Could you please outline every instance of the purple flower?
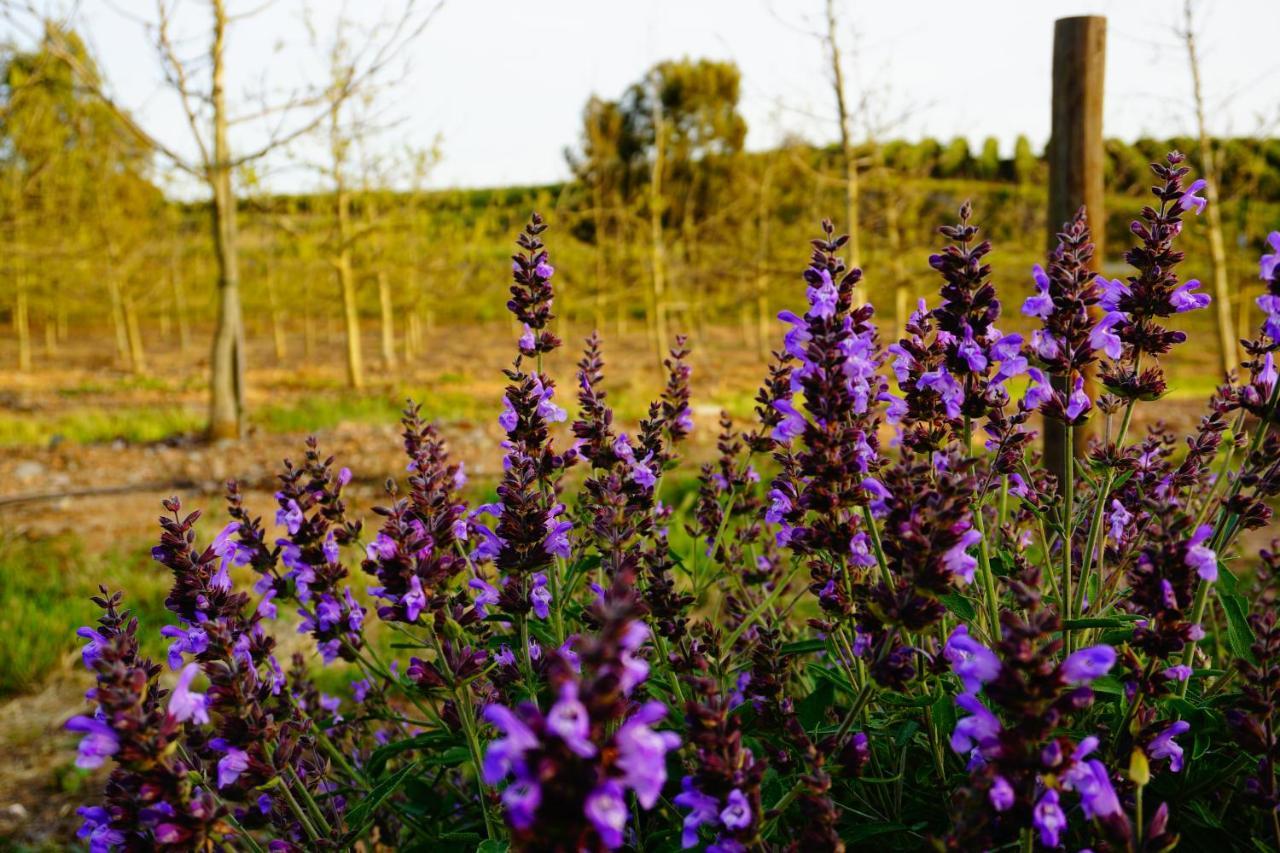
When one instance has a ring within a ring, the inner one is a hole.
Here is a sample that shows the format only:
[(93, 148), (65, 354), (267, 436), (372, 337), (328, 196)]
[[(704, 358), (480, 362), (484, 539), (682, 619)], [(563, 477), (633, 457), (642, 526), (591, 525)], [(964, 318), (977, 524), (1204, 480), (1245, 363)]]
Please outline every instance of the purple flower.
[(591, 822), (600, 838), (602, 844), (609, 849), (614, 849), (622, 845), (624, 829), (629, 816), (628, 810), (624, 799), (625, 793), (622, 787), (616, 781), (610, 780), (599, 786), (587, 796), (584, 806), (584, 814)]
[(788, 443), (802, 435), (808, 423), (802, 414), (797, 411), (792, 403), (788, 400), (779, 399), (773, 402), (773, 408), (784, 415), (775, 427), (772, 433), (772, 439), (784, 443)]
[(719, 819), (719, 803), (717, 799), (701, 792), (693, 784), (691, 776), (685, 776), (682, 780), (682, 792), (674, 797), (673, 801), (678, 807), (690, 809), (684, 818), (681, 841), (683, 848), (690, 848), (698, 844), (698, 828), (703, 824), (716, 825)]
[(1036, 263), (1032, 272), (1037, 292), (1025, 300), (1021, 310), (1025, 316), (1042, 319), (1048, 318), (1053, 310), (1053, 303), (1050, 293), (1050, 280), (1042, 267)]
[(302, 511), (295, 499), (288, 499), (286, 506), (278, 510), (276, 514), (276, 524), (286, 527), (290, 535), (296, 534), (304, 520)]
[[(1268, 282), (1275, 276), (1275, 272), (1280, 263), (1280, 231), (1273, 231), (1268, 234), (1267, 240), (1274, 252), (1270, 254), (1263, 254), (1259, 260), (1260, 278)], [(1259, 306), (1263, 305), (1259, 297)]]
[(199, 724), (209, 724), (206, 695), (190, 691), (190, 684), (199, 672), (199, 667), (193, 663), (187, 665), (182, 671), (171, 695), (168, 710), (170, 715), (180, 722), (194, 721)]
[(1002, 665), (995, 653), (969, 635), (966, 625), (961, 624), (953, 630), (944, 647), (944, 656), (950, 663), (954, 672), (962, 681), (967, 693), (976, 693), (982, 685), (996, 678)]
[(1262, 369), (1257, 373), (1256, 381), (1269, 392), (1273, 390), (1280, 375), (1277, 371), (1274, 357), (1272, 352), (1267, 352), (1264, 358)]
[(950, 740), (952, 750), (963, 755), (976, 747), (983, 747), (996, 742), (1001, 730), (1001, 723), (972, 693), (964, 693), (955, 697), (955, 704), (971, 715), (958, 720)]
[(923, 373), (916, 382), (917, 390), (928, 388), (937, 392), (944, 406), (948, 417), (955, 418), (960, 416), (964, 395), (963, 387), (945, 368), (941, 368)]
[(170, 668), (175, 671), (182, 667), (186, 654), (199, 655), (205, 652), (209, 645), (209, 639), (204, 629), (198, 626), (187, 630), (177, 626), (166, 626), (161, 627), (160, 634), (166, 637), (174, 638), (174, 642), (169, 646), (167, 658)]
[(89, 841), (90, 853), (109, 853), (109, 851), (125, 844), (126, 838), (123, 832), (110, 828), (110, 816), (103, 807), (81, 807), (77, 809), (77, 814), (84, 818), (84, 822), (77, 832), (77, 837)]
[(1131, 522), (1133, 517), (1120, 502), (1117, 498), (1111, 500), (1111, 511), (1108, 516), (1109, 522), (1109, 531), (1112, 539), (1118, 543), (1122, 540), (1126, 528)]
[(1177, 665), (1166, 668), (1161, 674), (1166, 678), (1172, 681), (1185, 681), (1189, 679), (1192, 673), (1191, 667), (1186, 665)]
[(740, 789), (734, 788), (728, 796), (726, 806), (720, 813), (720, 819), (726, 828), (733, 830), (738, 830), (748, 828), (752, 821), (752, 812), (749, 801)]
[(1206, 188), (1208, 182), (1204, 179), (1197, 179), (1187, 188), (1179, 201), (1179, 206), (1184, 210), (1189, 210), (1194, 207), (1196, 215), (1202, 213), (1207, 204), (1207, 199), (1196, 194)]
[(519, 416), (508, 397), (504, 396), (503, 401), (504, 408), (498, 419), (499, 424), (504, 431), (508, 433), (513, 432), (517, 427), (519, 420)]
[(667, 709), (661, 702), (650, 701), (643, 704), (619, 729), (614, 738), (618, 751), (616, 766), (624, 772), (623, 782), (634, 790), (639, 804), (646, 810), (654, 806), (666, 781), (666, 753), (679, 747), (681, 739), (673, 732), (656, 732), (649, 727), (665, 717)]
[(988, 360), (980, 345), (974, 340), (971, 328), (966, 327), (964, 339), (957, 345), (957, 354), (964, 359), (970, 370), (975, 373), (983, 371), (987, 366)]
[(1096, 760), (1078, 761), (1063, 775), (1064, 784), (1070, 789), (1074, 790), (1080, 795), (1082, 808), (1086, 818), (1091, 820), (1095, 817), (1104, 817), (1121, 812), (1121, 808), (1106, 768), (1101, 762)]
[(1033, 809), (1033, 826), (1040, 834), (1041, 843), (1046, 847), (1053, 848), (1058, 846), (1060, 834), (1067, 824), (1066, 817), (1059, 804), (1059, 797), (1057, 791), (1053, 789), (1048, 789)]
[(1201, 282), (1195, 279), (1190, 279), (1170, 293), (1170, 303), (1176, 312), (1180, 313), (1207, 307), (1211, 301), (1210, 295), (1206, 293), (1190, 293), (1200, 286)]
[(1059, 342), (1051, 333), (1042, 329), (1037, 329), (1032, 332), (1029, 344), (1031, 348), (1038, 356), (1047, 361), (1056, 358), (1060, 350)]
[(257, 608), (257, 614), (264, 619), (275, 619), (278, 615), (278, 611), (277, 606), (273, 603), (273, 599), (278, 595), (276, 589), (270, 589), (264, 595)]
[(1027, 371), (1031, 381), (1028, 386), (1023, 403), (1030, 410), (1036, 409), (1053, 398), (1053, 391), (1049, 381), (1043, 372), (1036, 368), (1032, 368)]
[(812, 337), (808, 330), (804, 319), (790, 311), (783, 311), (778, 314), (778, 319), (793, 326), (784, 334), (784, 349), (788, 354), (801, 361), (807, 360), (806, 347)]
[(945, 552), (943, 559), (947, 570), (967, 584), (972, 582), (977, 565), (976, 558), (967, 553), (968, 549), (978, 544), (981, 540), (981, 534), (977, 529), (971, 528), (964, 532), (959, 541)]
[(407, 621), (411, 623), (416, 622), (420, 613), (427, 605), (427, 600), (418, 575), (413, 575), (410, 580), (410, 590), (403, 595), (400, 601), (404, 608)]
[(1196, 570), (1199, 576), (1206, 582), (1215, 582), (1218, 577), (1217, 553), (1202, 543), (1212, 535), (1214, 529), (1209, 525), (1200, 525), (1189, 541), (1185, 559), (1186, 565)]
[(111, 727), (101, 720), (83, 715), (78, 715), (69, 719), (65, 725), (67, 730), (85, 735), (78, 745), (78, 756), (75, 763), (78, 768), (91, 769), (101, 766), (105, 758), (116, 753), (120, 745), (117, 735)]
[(1076, 375), (1073, 385), (1073, 390), (1068, 400), (1066, 415), (1069, 421), (1074, 422), (1086, 413), (1091, 407), (1091, 402), (1084, 390), (1084, 383), (1082, 375)]
[(1120, 303), (1123, 299), (1132, 295), (1132, 291), (1122, 279), (1109, 280), (1099, 275), (1097, 280), (1102, 283), (1102, 291), (1099, 304), (1103, 309), (1109, 312), (1117, 311)]
[(1074, 684), (1086, 684), (1106, 674), (1116, 662), (1116, 652), (1110, 645), (1101, 644), (1079, 650), (1068, 656), (1061, 665), (1061, 674), (1065, 681)]
[(484, 719), (503, 732), (504, 736), (490, 743), (483, 758), (482, 777), (487, 784), (496, 785), (514, 771), (518, 773), (523, 772), (525, 753), (538, 747), (538, 741), (532, 730), (509, 709), (504, 706), (493, 704), (485, 707), (482, 713)]
[(226, 753), (217, 763), (217, 784), (219, 788), (234, 784), (242, 773), (249, 768), (249, 758), (248, 753), (229, 744), (221, 738), (215, 738), (209, 743), (213, 748)]
[(811, 305), (809, 314), (815, 318), (830, 319), (835, 315), (838, 293), (830, 274), (825, 268), (818, 271), (822, 283), (817, 287), (810, 286), (807, 290), (807, 295)]
[(468, 587), (478, 591), (473, 604), (477, 614), (483, 619), (487, 614), (487, 606), (498, 605), (500, 598), (498, 590), (490, 584), (479, 578), (474, 578), (468, 581)]
[(572, 523), (568, 521), (558, 522), (554, 519), (564, 509), (563, 505), (558, 505), (549, 514), (545, 525), (547, 536), (544, 545), (545, 549), (550, 556), (568, 559), (571, 555), (571, 545), (567, 535), (572, 529)]
[(100, 659), (103, 646), (103, 637), (95, 630), (87, 625), (76, 630), (76, 635), (88, 641), (82, 649), (82, 659), (86, 668), (93, 669), (95, 663)]
[(1002, 812), (1011, 808), (1015, 801), (1015, 793), (1008, 780), (998, 774), (994, 779), (988, 794), (991, 803), (996, 810)]
[(522, 353), (531, 354), (535, 351), (536, 342), (536, 338), (531, 328), (527, 324), (523, 324), (523, 332), (518, 340), (518, 346)]
[(1128, 320), (1128, 315), (1118, 311), (1111, 311), (1093, 329), (1090, 333), (1090, 345), (1095, 349), (1104, 351), (1111, 359), (1118, 359), (1123, 354), (1123, 343), (1119, 336), (1113, 331), (1113, 327)]
[(518, 829), (528, 829), (532, 824), (541, 801), (541, 789), (537, 782), (532, 780), (516, 780), (502, 792), (502, 799), (508, 819)]
[(537, 618), (545, 620), (549, 615), (552, 598), (551, 592), (548, 588), (548, 580), (545, 573), (538, 573), (533, 576), (533, 585), (529, 595), (530, 602)]
[(1146, 752), (1150, 759), (1157, 760), (1168, 757), (1170, 761), (1169, 767), (1172, 772), (1179, 772), (1183, 764), (1183, 748), (1172, 739), (1190, 730), (1190, 723), (1184, 720), (1178, 720), (1173, 723), (1157, 736), (1147, 745)]
[(590, 721), (586, 708), (578, 699), (576, 682), (569, 681), (561, 688), (560, 697), (547, 713), (546, 722), (548, 731), (556, 735), (576, 754), (587, 759), (596, 753), (596, 746), (589, 740)]

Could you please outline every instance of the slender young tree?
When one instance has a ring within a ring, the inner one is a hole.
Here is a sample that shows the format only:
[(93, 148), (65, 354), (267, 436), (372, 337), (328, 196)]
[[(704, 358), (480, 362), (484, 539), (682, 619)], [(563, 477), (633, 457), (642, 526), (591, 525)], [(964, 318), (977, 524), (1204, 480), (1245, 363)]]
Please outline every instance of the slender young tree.
[[(351, 67), (336, 91), (330, 85), (310, 86), (276, 99), (268, 92), (251, 93), (233, 102), (228, 96), (228, 42), (237, 27), (252, 26), (254, 16), (269, 4), (245, 4), (244, 11), (230, 9), (228, 0), (204, 0), (204, 49), (193, 56), (182, 47), (193, 42), (193, 35), (177, 26), (177, 0), (155, 0), (154, 13), (143, 23), (152, 40), (164, 80), (177, 99), (187, 126), (187, 146), (168, 143), (139, 123), (64, 38), (54, 38), (51, 48), (76, 71), (78, 82), (115, 113), (128, 130), (192, 180), (204, 186), (210, 197), (210, 223), (216, 258), (217, 313), (212, 346), (208, 438), (239, 438), (245, 419), (245, 339), (240, 286), (240, 238), (235, 177), (237, 170), (270, 156), (320, 128), (330, 116), (333, 104), (351, 98), (388, 67), (425, 25), (431, 10), (416, 0), (404, 0), (403, 12), (390, 27), (380, 29), (377, 37), (351, 52)], [(12, 0), (7, 6), (10, 20), (20, 26), (43, 27), (43, 18), (34, 0)], [(183, 147), (194, 148), (194, 156), (181, 153)]]
[(1239, 364), (1237, 338), (1232, 315), (1231, 301), (1232, 295), (1219, 201), (1219, 185), (1220, 177), (1213, 141), (1207, 128), (1201, 71), (1194, 24), (1194, 0), (1184, 0), (1184, 25), (1180, 34), (1185, 44), (1190, 72), (1202, 174), (1205, 180), (1204, 197), (1208, 202), (1206, 211), (1214, 293), (1216, 330), (1218, 334), (1220, 370), (1224, 376), (1237, 369)]

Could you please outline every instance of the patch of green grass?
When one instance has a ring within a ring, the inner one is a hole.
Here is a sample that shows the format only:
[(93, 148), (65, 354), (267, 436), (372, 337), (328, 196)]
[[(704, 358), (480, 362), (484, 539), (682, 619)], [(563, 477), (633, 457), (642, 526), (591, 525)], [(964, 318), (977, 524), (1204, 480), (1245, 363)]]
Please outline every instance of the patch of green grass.
[(144, 542), (129, 550), (119, 548), (93, 555), (76, 536), (67, 536), (50, 539), (0, 538), (0, 634), (4, 639), (4, 653), (0, 655), (0, 697), (35, 690), (83, 641), (74, 635), (77, 627), (94, 624), (100, 609), (89, 600), (100, 583), (125, 593), (125, 603), (139, 619), (144, 651), (153, 656), (163, 655), (163, 644), (157, 633), (166, 620), (163, 602), (169, 586), (169, 574), (151, 560)]
[(104, 443), (120, 439), (133, 443), (146, 443), (159, 441), (177, 434), (187, 433), (201, 429), (204, 419), (203, 412), (180, 407), (133, 407), (116, 409), (94, 408), (79, 409), (48, 417), (18, 414), (0, 414), (0, 447), (46, 445), (56, 437), (80, 444)]
[(397, 422), (408, 398), (420, 402), (431, 417), (446, 421), (472, 418), (484, 410), (484, 405), (471, 394), (459, 391), (437, 392), (403, 388), (400, 393), (374, 396), (349, 394), (309, 396), (300, 400), (262, 407), (251, 413), (251, 420), (266, 431), (281, 433), (311, 432), (333, 427), (341, 423), (392, 423)]

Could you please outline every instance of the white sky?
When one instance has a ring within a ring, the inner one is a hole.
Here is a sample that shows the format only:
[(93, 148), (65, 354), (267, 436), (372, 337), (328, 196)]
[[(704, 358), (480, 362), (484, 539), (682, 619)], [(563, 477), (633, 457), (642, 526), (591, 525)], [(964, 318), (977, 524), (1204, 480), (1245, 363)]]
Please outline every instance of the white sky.
[[(431, 186), (481, 186), (540, 183), (567, 176), (563, 150), (577, 142), (581, 108), (592, 93), (614, 99), (656, 61), (686, 56), (734, 60), (744, 74), (741, 107), (749, 126), (748, 147), (765, 149), (790, 132), (821, 143), (836, 135), (826, 58), (815, 36), (823, 0), (449, 0), (411, 50), (386, 114), (401, 119), (384, 144), (429, 147), (439, 135), (442, 159), (429, 178)], [(1182, 0), (971, 0), (963, 4), (941, 0), (842, 0), (844, 52), (855, 93), (868, 94), (885, 136), (999, 138), (1006, 153), (1018, 133), (1027, 133), (1037, 148), (1047, 139), (1053, 19), (1076, 14), (1103, 14), (1109, 18), (1105, 131), (1108, 136), (1172, 135), (1191, 131), (1190, 74), (1175, 28), (1182, 20)], [(1280, 113), (1280, 56), (1276, 46), (1276, 0), (1198, 0), (1196, 9), (1211, 128), (1214, 133), (1274, 133)], [(176, 103), (167, 94), (142, 20), (154, 18), (154, 0), (81, 0), (79, 17), (114, 89), (155, 135), (185, 151), (190, 137)], [(323, 70), (301, 24), (300, 6), (306, 5), (322, 33), (342, 12), (341, 0), (276, 0), (275, 5), (232, 29), (228, 47), (233, 101), (264, 78), (282, 88)], [(295, 164), (305, 151), (269, 164), (267, 181), (278, 190), (315, 185), (319, 178)], [(179, 47), (192, 55), (204, 49), (203, 0), (181, 0), (179, 17), (190, 38)], [(347, 7), (367, 21), (400, 4), (392, 0), (352, 0)], [(243, 150), (260, 136), (245, 126), (233, 140)], [(264, 0), (229, 0), (233, 9), (257, 8)]]

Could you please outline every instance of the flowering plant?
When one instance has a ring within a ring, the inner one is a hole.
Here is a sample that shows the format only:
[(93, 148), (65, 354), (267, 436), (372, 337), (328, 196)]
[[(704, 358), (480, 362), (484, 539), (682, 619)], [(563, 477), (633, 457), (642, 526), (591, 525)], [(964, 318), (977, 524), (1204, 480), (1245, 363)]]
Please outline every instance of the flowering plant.
[[(373, 531), (351, 517), (342, 493), (353, 476), (308, 441), (301, 464), (284, 463), (273, 534), (228, 485), (229, 522), (204, 547), (195, 514), (169, 498), (154, 558), (173, 574), (167, 668), (144, 658), (120, 594), (102, 591), (98, 626), (81, 628), (93, 712), (71, 718), (83, 767), (114, 763), (102, 803), (81, 809), (92, 850), (191, 849), (297, 850), (350, 848), (580, 850), (702, 848), (714, 851), (844, 849), (875, 841), (895, 848), (1161, 850), (1223, 836), (1280, 845), (1277, 714), (1280, 703), (1280, 631), (1273, 611), (1280, 547), (1247, 554), (1241, 533), (1266, 528), (1280, 485), (1276, 350), (1280, 348), (1280, 232), (1261, 261), (1263, 323), (1241, 375), (1226, 378), (1183, 447), (1159, 424), (1133, 435), (1134, 409), (1166, 392), (1161, 358), (1187, 336), (1162, 324), (1209, 301), (1177, 273), (1184, 217), (1206, 205), (1177, 153), (1155, 166), (1154, 203), (1133, 223), (1132, 274), (1111, 281), (1096, 274), (1086, 211), (1067, 222), (1045, 266), (1033, 269), (1022, 306), (1031, 334), (1005, 333), (986, 242), (967, 203), (929, 264), (943, 279), (935, 307), (922, 300), (900, 340), (884, 345), (832, 224), (813, 241), (798, 309), (779, 315), (786, 328), (757, 398), (758, 423), (743, 427), (724, 415), (688, 513), (665, 501), (692, 423), (688, 342), (673, 343), (662, 392), (633, 431), (620, 428), (608, 403), (602, 340), (593, 334), (576, 369), (577, 413), (571, 420), (553, 374), (555, 270), (536, 214), (517, 241), (509, 308), (521, 326), (501, 403), (503, 472), (492, 502), (469, 504), (464, 470), (416, 405), (404, 412), (405, 483), (391, 482)], [(1056, 419), (1066, 427), (1065, 458), (1044, 461), (1034, 449), (1035, 418)], [(271, 625), (294, 625), (306, 648), (283, 666)], [(330, 697), (311, 680), (317, 668), (338, 669), (349, 687)], [(686, 554), (672, 543), (672, 524), (682, 525), (695, 544)]]

